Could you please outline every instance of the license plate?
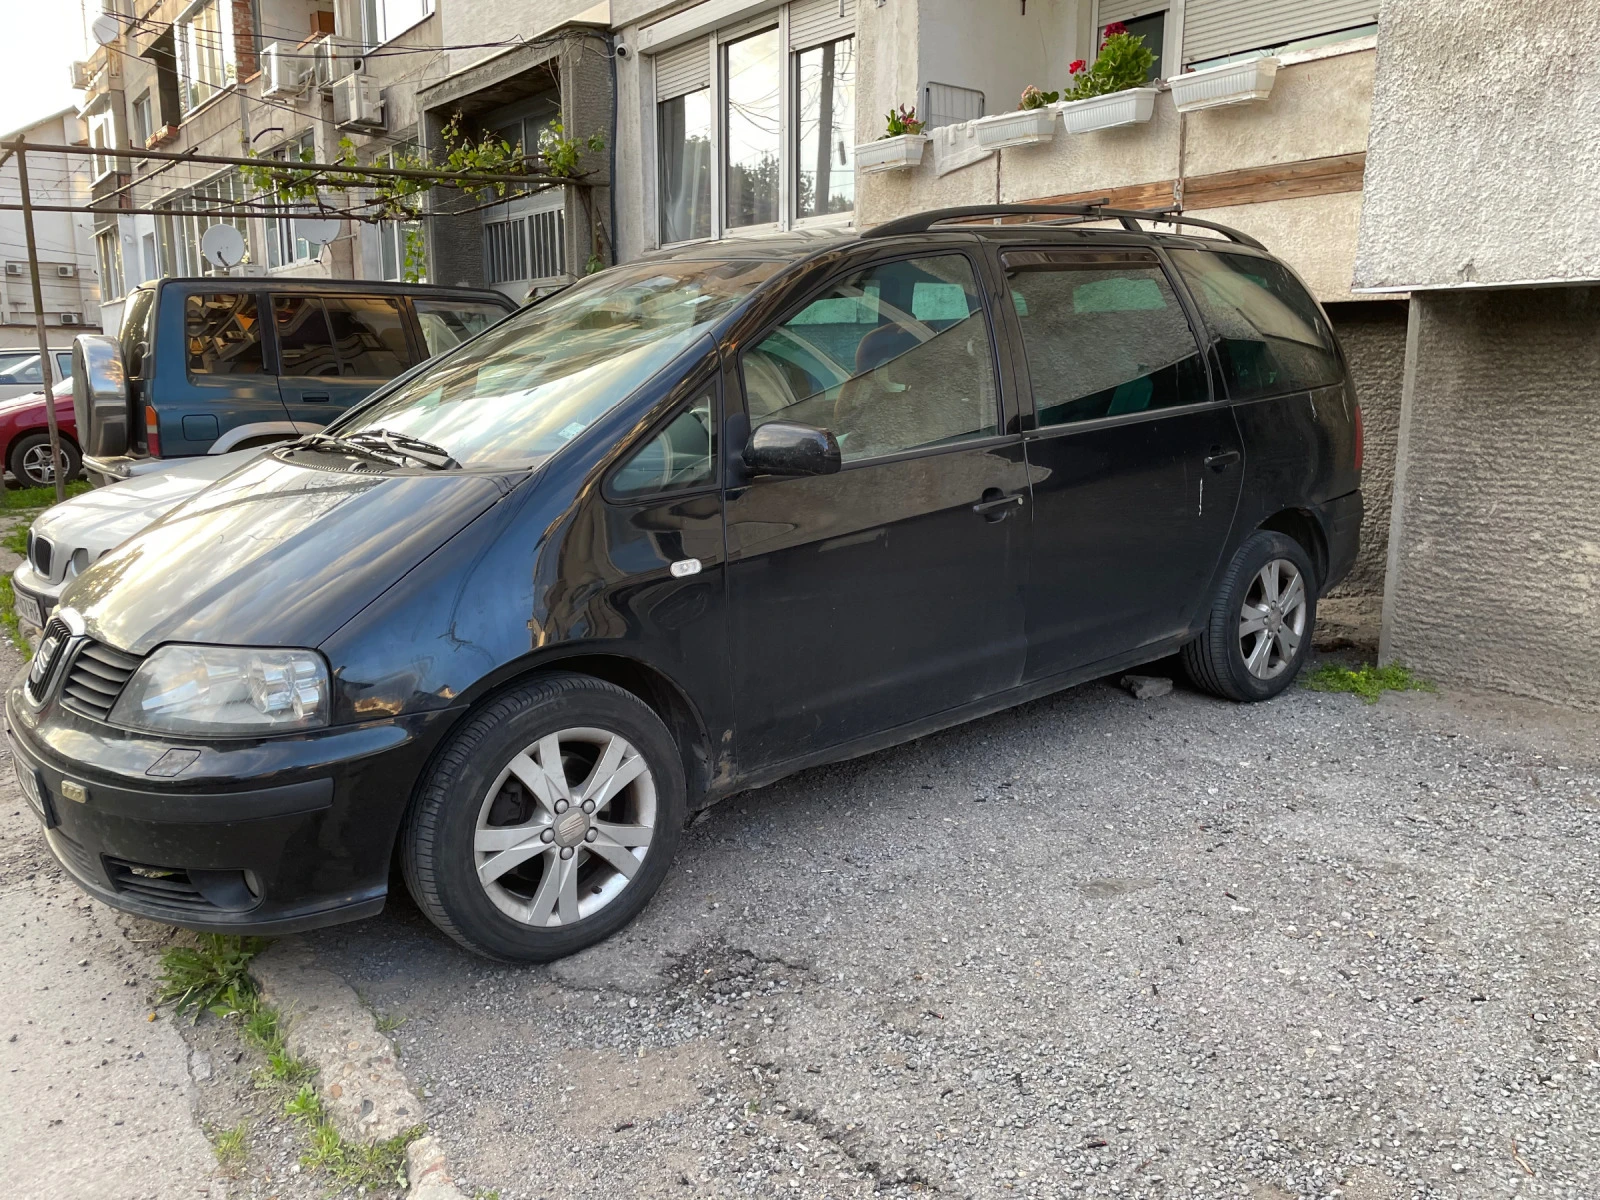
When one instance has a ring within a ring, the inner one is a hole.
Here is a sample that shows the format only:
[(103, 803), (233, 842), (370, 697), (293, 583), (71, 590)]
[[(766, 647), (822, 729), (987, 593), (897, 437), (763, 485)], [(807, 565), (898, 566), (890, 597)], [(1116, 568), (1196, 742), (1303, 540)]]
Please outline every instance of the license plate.
[(18, 788), (44, 824), (49, 828), (55, 824), (52, 814), (42, 792), (38, 774), (18, 752), (15, 740), (9, 739), (13, 766)]
[(14, 591), (15, 611), (21, 620), (37, 628), (43, 629), (45, 621), (42, 603), (39, 599), (19, 590)]

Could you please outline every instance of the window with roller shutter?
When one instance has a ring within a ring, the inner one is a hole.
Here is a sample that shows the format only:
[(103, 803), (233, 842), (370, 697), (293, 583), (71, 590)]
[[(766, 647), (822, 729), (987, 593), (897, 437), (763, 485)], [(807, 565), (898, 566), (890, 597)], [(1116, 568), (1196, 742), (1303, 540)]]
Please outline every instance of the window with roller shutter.
[(1369, 25), (1377, 21), (1379, 0), (1187, 0), (1184, 11), (1183, 38), (1183, 62), (1190, 64), (1263, 49), (1277, 48), (1293, 42)]

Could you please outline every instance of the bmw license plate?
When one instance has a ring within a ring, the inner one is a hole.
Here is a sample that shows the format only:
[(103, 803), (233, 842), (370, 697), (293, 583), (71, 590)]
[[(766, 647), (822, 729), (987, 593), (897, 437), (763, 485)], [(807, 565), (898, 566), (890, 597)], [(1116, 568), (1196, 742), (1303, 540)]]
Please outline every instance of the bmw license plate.
[(37, 628), (43, 629), (45, 621), (43, 606), (39, 599), (20, 590), (14, 590), (15, 611), (21, 620)]

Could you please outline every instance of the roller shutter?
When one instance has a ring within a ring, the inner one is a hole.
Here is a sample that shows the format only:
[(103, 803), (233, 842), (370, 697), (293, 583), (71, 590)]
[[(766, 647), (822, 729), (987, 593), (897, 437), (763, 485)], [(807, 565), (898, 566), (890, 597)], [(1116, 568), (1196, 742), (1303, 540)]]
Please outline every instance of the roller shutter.
[(1377, 21), (1378, 0), (1189, 0), (1185, 8), (1183, 61), (1189, 63), (1262, 48), (1268, 48)]
[(1105, 25), (1118, 21), (1125, 22), (1134, 18), (1165, 11), (1171, 6), (1168, 0), (1100, 0), (1097, 21), (1097, 29), (1103, 29)]
[(708, 87), (710, 79), (710, 64), (709, 41), (704, 38), (698, 38), (688, 43), (655, 55), (655, 93), (657, 103)]
[(790, 49), (801, 50), (854, 35), (856, 28), (856, 0), (796, 0), (790, 7)]

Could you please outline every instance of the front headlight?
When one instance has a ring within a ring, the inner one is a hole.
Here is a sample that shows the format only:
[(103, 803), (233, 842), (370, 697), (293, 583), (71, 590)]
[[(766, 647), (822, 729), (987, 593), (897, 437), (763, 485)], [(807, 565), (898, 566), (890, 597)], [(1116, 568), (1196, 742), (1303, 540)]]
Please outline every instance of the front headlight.
[(166, 733), (246, 736), (320, 728), (328, 723), (329, 674), (323, 658), (314, 651), (195, 645), (166, 645), (156, 650), (140, 665), (119, 696), (109, 716), (111, 722)]

